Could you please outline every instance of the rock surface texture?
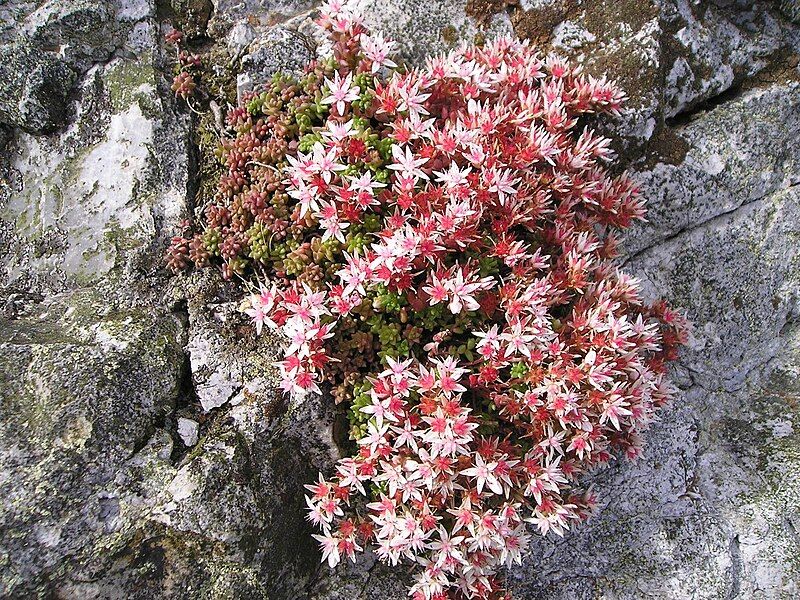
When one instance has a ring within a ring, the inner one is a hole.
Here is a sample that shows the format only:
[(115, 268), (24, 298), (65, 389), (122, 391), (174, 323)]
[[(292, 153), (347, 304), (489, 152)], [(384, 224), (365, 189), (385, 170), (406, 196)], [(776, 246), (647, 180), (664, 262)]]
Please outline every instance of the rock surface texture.
[[(189, 113), (175, 102), (169, 89), (169, 50), (161, 43), (168, 18), (228, 57), (256, 86), (278, 68), (296, 69), (314, 48), (308, 18), (313, 2), (285, 0), (14, 0), (0, 3), (0, 527), (0, 598), (158, 598), (360, 600), (406, 598), (404, 570), (385, 568), (368, 556), (334, 571), (322, 567), (304, 515), (302, 484), (336, 460), (338, 427), (326, 398), (290, 403), (273, 391), (277, 341), (256, 337), (237, 309), (238, 292), (211, 271), (169, 279), (160, 264), (167, 240), (191, 212), (201, 170)], [(633, 173), (650, 205), (649, 222), (630, 233), (625, 244), (625, 268), (642, 279), (647, 292), (686, 310), (694, 323), (693, 338), (674, 371), (681, 393), (647, 435), (645, 455), (636, 463), (620, 462), (591, 476), (602, 503), (595, 518), (563, 538), (537, 539), (527, 561), (507, 577), (517, 597), (527, 599), (787, 599), (800, 597), (800, 143), (800, 27), (791, 2), (657, 0), (525, 0), (509, 4), (487, 0), (377, 1), (366, 1), (367, 24), (396, 38), (410, 63), (477, 36), (516, 34), (618, 80), (631, 98), (622, 118), (599, 124), (616, 136), (621, 165)]]

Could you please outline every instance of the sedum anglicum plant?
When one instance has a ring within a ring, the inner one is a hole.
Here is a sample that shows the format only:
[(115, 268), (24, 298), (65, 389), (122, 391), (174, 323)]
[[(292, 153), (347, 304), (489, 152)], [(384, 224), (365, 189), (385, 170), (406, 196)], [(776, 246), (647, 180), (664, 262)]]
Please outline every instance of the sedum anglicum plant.
[(589, 515), (596, 498), (578, 484), (580, 475), (618, 455), (637, 456), (643, 432), (673, 392), (664, 369), (685, 339), (685, 320), (662, 303), (644, 305), (636, 281), (616, 268), (617, 232), (644, 218), (643, 203), (629, 177), (608, 173), (609, 141), (584, 126), (586, 115), (617, 114), (625, 97), (611, 82), (586, 75), (554, 56), (542, 57), (525, 42), (504, 38), (429, 59), (423, 69), (404, 69), (393, 60), (394, 43), (366, 30), (352, 5), (333, 0), (321, 8), (317, 22), (328, 38), (325, 57), (311, 63), (300, 78), (281, 75), (230, 112), (219, 156), (228, 168), (196, 234), (174, 238), (167, 259), (173, 269), (221, 264), (223, 275), (261, 281), (246, 307), (259, 334), (268, 327), (287, 339), (280, 367), (283, 389), (299, 399), (326, 383), (348, 408), (355, 454), (339, 461), (333, 474), (306, 486), (309, 518), (318, 529), (323, 558), (332, 567), (369, 547), (386, 563), (414, 562), (417, 574), (408, 594), (415, 600), (509, 597), (497, 580), (498, 569), (520, 562), (533, 526), (540, 534), (559, 534)]

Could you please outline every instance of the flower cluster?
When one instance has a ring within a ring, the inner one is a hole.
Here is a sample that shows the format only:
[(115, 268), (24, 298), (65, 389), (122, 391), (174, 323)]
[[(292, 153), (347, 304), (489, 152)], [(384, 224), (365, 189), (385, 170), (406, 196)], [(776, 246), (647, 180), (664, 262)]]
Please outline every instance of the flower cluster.
[(430, 59), (423, 69), (405, 70), (393, 62), (393, 43), (367, 31), (349, 4), (332, 0), (321, 8), (318, 23), (330, 39), (328, 56), (312, 63), (301, 80), (281, 76), (228, 115), (232, 136), (223, 142), (220, 157), (228, 165), (215, 202), (206, 208), (203, 232), (175, 238), (169, 255), (204, 267), (220, 259), (224, 275), (254, 276), (262, 282), (247, 300), (247, 310), (257, 329), (272, 328), (288, 340), (280, 366), (284, 390), (298, 397), (331, 383), (336, 399), (348, 408), (356, 451), (339, 462), (332, 477), (308, 486), (309, 519), (319, 528), (323, 558), (332, 566), (369, 546), (390, 565), (406, 559), (419, 567), (410, 595), (416, 600), (506, 597), (496, 577), (499, 568), (519, 562), (528, 540), (527, 524), (558, 535), (589, 514), (595, 498), (579, 486), (580, 475), (618, 455), (637, 456), (642, 433), (672, 393), (664, 371), (685, 339), (685, 320), (662, 303), (644, 305), (637, 282), (616, 268), (617, 231), (644, 217), (643, 204), (631, 179), (610, 174), (604, 166), (612, 157), (608, 141), (585, 126), (587, 115), (618, 112), (624, 95), (610, 82), (588, 76), (554, 56), (541, 57), (526, 43), (504, 38)]

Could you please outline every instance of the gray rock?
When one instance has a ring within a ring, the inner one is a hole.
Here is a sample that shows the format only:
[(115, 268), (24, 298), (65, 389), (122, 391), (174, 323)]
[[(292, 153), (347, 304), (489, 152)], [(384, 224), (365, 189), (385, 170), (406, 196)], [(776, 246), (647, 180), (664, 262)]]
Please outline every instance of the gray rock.
[[(188, 121), (174, 115), (169, 94), (162, 98), (156, 25), (143, 2), (127, 1), (115, 5), (114, 31), (125, 33), (120, 48), (148, 48), (134, 59), (111, 57), (104, 42), (82, 54), (92, 63), (84, 77), (31, 47), (27, 60), (66, 69), (78, 79), (71, 105), (58, 132), (43, 136), (2, 128), (4, 151), (0, 160), (0, 296), (3, 300), (0, 322), (0, 438), (0, 488), (5, 499), (0, 514), (0, 597), (92, 596), (69, 591), (74, 583), (98, 580), (115, 558), (142, 539), (142, 524), (156, 497), (175, 476), (172, 460), (175, 408), (186, 401), (186, 318), (160, 301), (164, 280), (154, 274), (167, 238), (185, 212), (188, 177)], [(91, 46), (91, 32), (80, 30), (80, 23), (64, 17), (91, 3), (48, 3), (37, 12), (19, 12), (20, 30), (36, 14), (49, 35), (76, 36)], [(3, 95), (17, 83), (11, 79), (2, 82)], [(96, 597), (131, 596), (119, 590)], [(36, 84), (26, 71), (24, 85)]]
[(191, 419), (179, 417), (177, 423), (177, 431), (182, 440), (185, 445), (190, 447), (195, 445), (198, 441), (199, 423)]
[(163, 3), (160, 8), (170, 20), (172, 25), (182, 31), (191, 38), (201, 37), (205, 35), (207, 26), (213, 10), (213, 4), (211, 0), (168, 0), (168, 2)]
[[(53, 297), (23, 318), (0, 321), (0, 401), (3, 407), (0, 449), (0, 491), (5, 499), (0, 514), (0, 555), (4, 564), (0, 578), (0, 595), (7, 597), (34, 597), (54, 590), (53, 577), (62, 571), (79, 580), (96, 576), (108, 554), (123, 549), (133, 536), (132, 524), (147, 505), (148, 490), (143, 471), (155, 482), (162, 464), (169, 464), (169, 449), (160, 457), (146, 458), (142, 451), (177, 402), (182, 365), (182, 323), (164, 310), (160, 313), (123, 303), (112, 305), (107, 297), (90, 289)], [(158, 444), (172, 446), (168, 436)]]
[(531, 38), (543, 51), (554, 50), (583, 65), (588, 72), (598, 75), (607, 74), (617, 80), (630, 97), (624, 117), (614, 128), (615, 135), (624, 137), (619, 149), (630, 149), (633, 154), (641, 154), (647, 143), (661, 129), (664, 120), (694, 109), (710, 99), (777, 63), (800, 52), (800, 30), (789, 23), (767, 2), (692, 2), (688, 0), (651, 1), (624, 0), (617, 2), (581, 3), (535, 2), (512, 13), (511, 20), (518, 36)]
[(29, 15), (19, 29), (19, 38), (23, 38), (41, 51), (53, 52), (66, 63), (72, 66), (79, 72), (85, 72), (92, 64), (108, 58), (116, 48), (118, 43), (114, 35), (119, 26), (116, 21), (114, 12), (108, 2), (100, 0), (78, 0), (68, 3), (58, 0), (50, 0)]
[(34, 11), (39, 3), (35, 0), (16, 0), (12, 2), (3, 2), (0, 6), (0, 43), (4, 44), (13, 40), (16, 36), (19, 24), (23, 22), (26, 17)]
[(507, 15), (503, 13), (492, 16), (489, 20), (489, 28), (483, 29), (467, 15), (464, 2), (460, 0), (434, 0), (430, 2), (422, 3), (411, 0), (394, 0), (390, 2), (368, 0), (364, 3), (364, 21), (367, 26), (383, 32), (397, 42), (400, 56), (412, 64), (422, 64), (426, 57), (448, 51), (463, 42), (473, 42), (477, 38), (512, 34), (512, 27)]
[(266, 393), (276, 385), (274, 360), (280, 349), (280, 341), (269, 336), (255, 337), (251, 326), (239, 309), (240, 302), (222, 299), (226, 294), (237, 293), (232, 286), (224, 286), (218, 275), (207, 272), (187, 277), (174, 292), (176, 301), (186, 301), (189, 323), (189, 338), (187, 348), (191, 369), (194, 391), (204, 412), (208, 412), (231, 402), (237, 403), (243, 393), (254, 394)]
[(313, 7), (315, 3), (313, 0), (212, 0), (214, 9), (209, 28), (210, 32), (216, 36), (222, 36), (237, 22), (247, 21), (256, 26), (269, 26), (279, 23), (300, 12), (305, 11)]
[(280, 27), (275, 27), (270, 29), (250, 46), (248, 52), (242, 59), (242, 71), (250, 77), (254, 88), (258, 88), (270, 80), (274, 74), (280, 72), (300, 74), (306, 65), (315, 55), (313, 42), (297, 31)]
[(15, 126), (31, 133), (42, 133), (55, 130), (63, 124), (66, 116), (68, 100), (76, 75), (65, 63), (49, 54), (43, 54), (32, 46), (23, 44), (0, 46), (0, 79), (4, 82), (0, 90), (0, 122)]
[(670, 147), (680, 150), (671, 161), (635, 168), (637, 181), (649, 203), (648, 223), (637, 227), (628, 235), (625, 250), (634, 255), (646, 248), (722, 214), (730, 212), (747, 203), (761, 199), (800, 181), (800, 148), (791, 141), (800, 127), (800, 82), (789, 82), (783, 85), (749, 91), (713, 110), (714, 119), (705, 113), (695, 120), (671, 129)]
[(697, 225), (633, 259), (628, 268), (642, 278), (649, 296), (657, 294), (689, 310), (695, 327), (694, 338), (675, 371), (683, 392), (648, 434), (645, 455), (635, 463), (622, 462), (590, 477), (602, 501), (598, 514), (583, 527), (558, 540), (538, 540), (525, 569), (510, 573), (516, 590), (525, 598), (723, 598), (794, 598), (800, 585), (794, 561), (800, 546), (792, 528), (800, 498), (800, 482), (795, 476), (797, 456), (793, 450), (798, 415), (795, 402), (800, 343), (797, 326), (799, 273), (797, 245), (791, 243), (800, 222), (800, 194), (790, 186)]
[[(0, 4), (0, 44), (9, 55), (26, 51), (19, 78), (0, 85), (0, 121), (47, 136), (0, 128), (0, 264), (0, 493), (0, 596), (85, 598), (406, 599), (407, 570), (386, 568), (368, 554), (333, 571), (322, 566), (303, 509), (303, 484), (330, 470), (339, 455), (337, 418), (327, 397), (290, 403), (275, 392), (280, 340), (256, 336), (238, 310), (242, 290), (209, 272), (165, 280), (158, 274), (166, 241), (187, 214), (193, 172), (187, 119), (176, 115), (163, 77), (154, 5), (144, 0)], [(796, 598), (800, 485), (797, 396), (800, 392), (799, 280), (800, 166), (794, 140), (799, 135), (798, 30), (771, 3), (727, 1), (612, 2), (582, 3), (534, 0), (490, 18), (489, 35), (514, 31), (620, 81), (631, 97), (629, 113), (609, 127), (626, 142), (618, 147), (650, 203), (650, 221), (630, 231), (622, 259), (650, 297), (661, 296), (687, 311), (696, 328), (673, 373), (682, 392), (647, 434), (645, 454), (637, 463), (621, 461), (589, 476), (602, 502), (596, 516), (561, 539), (538, 539), (523, 566), (508, 573), (509, 584), (521, 599)], [(206, 29), (236, 57), (241, 50), (248, 75), (263, 82), (275, 69), (296, 68), (310, 55), (304, 42), (311, 3), (233, 0), (206, 0), (171, 0), (158, 6), (202, 31)], [(411, 63), (485, 34), (457, 0), (418, 2), (367, 2), (367, 23), (396, 38)], [(39, 64), (74, 75), (51, 104), (42, 105), (44, 85), (26, 77)], [(18, 98), (29, 83), (34, 102), (23, 120)]]
[(200, 445), (185, 461), (156, 504), (152, 518), (166, 525), (171, 531), (222, 544), (209, 558), (216, 562), (232, 561), (253, 570), (263, 592), (255, 597), (272, 598), (302, 597), (304, 587), (317, 570), (316, 549), (303, 513), (304, 499), (296, 484), (315, 477), (317, 469), (324, 468), (337, 457), (331, 437), (332, 420), (330, 406), (326, 399), (316, 398), (282, 407), (282, 400), (271, 394), (263, 396), (249, 396), (232, 409), (229, 415), (206, 435)]
[(778, 0), (778, 6), (780, 11), (788, 18), (795, 23), (800, 23), (800, 4), (795, 0)]
[(232, 55), (237, 55), (241, 53), (256, 39), (257, 31), (255, 27), (246, 21), (238, 21), (231, 29), (227, 36), (227, 46)]
[(246, 95), (252, 92), (254, 88), (253, 81), (249, 74), (245, 73), (237, 74), (236, 87), (237, 104), (243, 104)]
[(66, 123), (70, 94), (74, 84), (95, 64), (108, 61), (115, 52), (143, 52), (152, 36), (145, 34), (142, 21), (149, 15), (149, 4), (144, 0), (120, 0), (117, 4), (101, 0), (79, 0), (72, 2), (50, 0), (37, 5), (22, 3), (14, 9), (2, 9), (19, 19), (17, 26), (0, 32), (0, 69), (0, 78), (5, 83), (0, 90), (0, 122), (37, 134), (48, 133), (60, 128)]
[[(28, 135), (17, 136), (9, 156), (13, 186), (0, 208), (0, 220), (10, 225), (3, 240), (5, 251), (0, 251), (0, 285), (43, 292), (67, 290), (71, 285), (90, 285), (115, 271), (134, 270), (159, 264), (159, 254), (169, 232), (161, 230), (160, 224), (176, 225), (185, 210), (180, 190), (187, 185), (186, 121), (177, 120), (157, 92), (159, 81), (152, 53), (137, 60), (117, 59), (92, 69), (80, 87), (80, 98), (76, 104), (76, 120), (59, 134), (45, 138)], [(171, 156), (168, 166), (157, 157)]]

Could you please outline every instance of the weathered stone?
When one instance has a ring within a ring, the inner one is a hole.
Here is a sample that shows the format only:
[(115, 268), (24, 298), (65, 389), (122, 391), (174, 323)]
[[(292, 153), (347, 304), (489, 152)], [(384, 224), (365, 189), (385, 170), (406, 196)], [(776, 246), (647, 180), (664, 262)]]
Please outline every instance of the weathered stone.
[(311, 0), (213, 0), (214, 10), (209, 29), (213, 36), (222, 36), (237, 22), (246, 21), (255, 26), (269, 26), (279, 23), (300, 12), (310, 9), (315, 3)]
[(251, 79), (254, 86), (258, 87), (269, 81), (274, 74), (279, 72), (292, 73), (296, 75), (301, 74), (305, 66), (315, 55), (312, 42), (298, 32), (280, 27), (270, 29), (262, 38), (254, 42), (250, 47), (248, 53), (242, 58), (242, 69)]
[(483, 37), (512, 34), (511, 24), (506, 14), (502, 13), (490, 18), (488, 28), (482, 28), (466, 14), (465, 3), (460, 0), (434, 0), (430, 2), (422, 3), (411, 0), (394, 0), (390, 2), (364, 1), (364, 21), (367, 26), (383, 32), (397, 42), (400, 56), (412, 64), (422, 64), (426, 57), (452, 49), (462, 42), (472, 42)]
[(700, 114), (694, 121), (671, 128), (674, 145), (683, 148), (681, 159), (643, 167), (635, 166), (635, 177), (649, 203), (648, 222), (633, 229), (627, 236), (626, 252), (634, 254), (721, 214), (730, 212), (745, 204), (768, 196), (800, 181), (800, 148), (791, 141), (800, 129), (800, 82), (789, 82), (781, 85), (751, 91), (714, 109), (711, 114)]
[(62, 125), (65, 119), (69, 94), (76, 77), (75, 73), (63, 62), (49, 54), (43, 54), (31, 45), (14, 44), (0, 47), (0, 80), (4, 81), (0, 89), (0, 122), (15, 126), (31, 133), (42, 133), (51, 131)]
[(165, 7), (165, 16), (171, 20), (174, 27), (178, 28), (190, 38), (201, 37), (205, 35), (207, 25), (213, 10), (213, 5), (211, 0), (170, 0)]
[(800, 3), (796, 2), (796, 0), (776, 0), (780, 11), (788, 18), (795, 23), (800, 23)]
[[(157, 68), (158, 36), (147, 2), (120, 1), (104, 19), (113, 26), (121, 54), (138, 51), (136, 59), (108, 55), (115, 49), (92, 37), (99, 22), (74, 20), (86, 6), (104, 9), (99, 3), (49, 3), (20, 12), (17, 35), (36, 20), (31, 36), (39, 44), (75, 39), (74, 71), (52, 53), (14, 41), (8, 48), (30, 52), (21, 68), (23, 86), (39, 85), (25, 69), (34, 61), (63, 68), (80, 80), (68, 110), (45, 124), (61, 130), (45, 137), (4, 129), (0, 193), (0, 286), (3, 303), (0, 319), (0, 432), (0, 489), (7, 500), (0, 511), (0, 597), (90, 597), (77, 592), (70, 596), (73, 583), (97, 580), (142, 533), (143, 516), (176, 472), (170, 461), (175, 447), (168, 431), (175, 431), (173, 411), (186, 400), (185, 318), (159, 301), (164, 280), (153, 274), (171, 230), (185, 213), (188, 176), (188, 121), (173, 114), (169, 96), (162, 97), (163, 80)], [(15, 79), (1, 84), (2, 94), (14, 93)], [(98, 597), (131, 596), (119, 590)], [(59, 94), (53, 92), (50, 101), (59, 103)]]
[[(118, 59), (92, 69), (82, 85), (76, 120), (64, 131), (48, 138), (18, 135), (10, 155), (10, 166), (16, 181), (14, 190), (0, 208), (0, 219), (14, 225), (5, 240), (6, 252), (0, 251), (0, 284), (9, 287), (60, 291), (72, 284), (87, 285), (115, 270), (145, 268), (160, 260), (149, 252), (162, 245), (168, 233), (158, 230), (160, 222), (177, 223), (183, 209), (177, 186), (186, 186), (187, 135), (165, 108), (156, 91), (160, 81), (153, 64), (144, 57), (137, 61)], [(171, 165), (160, 162), (153, 152), (170, 156)]]
[(786, 22), (767, 2), (710, 2), (696, 3), (689, 0), (672, 0), (664, 2), (629, 0), (585, 4), (566, 0), (525, 4), (510, 16), (517, 35), (530, 38), (545, 51), (552, 49), (584, 65), (587, 72), (615, 79), (630, 97), (625, 113), (614, 129), (615, 135), (625, 137), (619, 148), (630, 148), (637, 154), (662, 126), (664, 120), (691, 109), (765, 69), (776, 60), (797, 55), (800, 50), (800, 31)]
[(79, 0), (72, 2), (51, 0), (37, 5), (21, 3), (15, 10), (4, 8), (19, 19), (18, 27), (0, 31), (0, 79), (5, 83), (0, 89), (0, 122), (37, 134), (52, 132), (65, 124), (68, 110), (68, 99), (74, 83), (95, 64), (108, 61), (115, 52), (136, 53), (146, 50), (152, 39), (143, 20), (149, 16), (149, 4), (144, 0), (121, 0), (117, 4), (101, 0)]
[(278, 341), (267, 336), (255, 338), (251, 326), (239, 309), (239, 302), (222, 299), (233, 291), (232, 286), (224, 286), (218, 276), (210, 273), (203, 273), (186, 278), (175, 292), (177, 300), (186, 299), (190, 329), (187, 351), (190, 360), (194, 390), (204, 411), (208, 412), (232, 401), (245, 390), (249, 393), (257, 394), (265, 392), (275, 385), (275, 368), (273, 364), (279, 348)]
[(185, 445), (190, 447), (195, 445), (198, 440), (199, 425), (197, 421), (179, 416), (177, 423), (177, 431), (182, 440)]
[(13, 2), (3, 2), (0, 6), (0, 43), (6, 44), (16, 37), (18, 25), (23, 22), (26, 16), (33, 12), (36, 8), (38, 3), (36, 0), (17, 0)]
[(52, 52), (79, 72), (85, 72), (93, 63), (108, 59), (117, 46), (116, 32), (120, 27), (108, 2), (101, 0), (77, 0), (67, 3), (57, 0), (50, 0), (29, 15), (20, 28), (19, 35), (41, 51)]
[[(44, 129), (21, 124), (18, 105), (4, 99), (28, 78), (0, 83), (0, 110), (18, 111), (0, 120), (31, 131), (60, 130), (42, 138), (1, 128), (0, 195), (0, 404), (0, 490), (6, 500), (0, 512), (0, 595), (5, 597), (283, 599), (405, 599), (408, 570), (384, 567), (368, 554), (333, 571), (322, 566), (304, 513), (303, 484), (330, 470), (337, 457), (335, 410), (327, 397), (289, 403), (275, 392), (280, 339), (258, 337), (238, 309), (243, 291), (212, 272), (176, 278), (162, 303), (165, 280), (157, 274), (166, 242), (188, 210), (191, 169), (187, 118), (174, 115), (162, 68), (153, 4), (145, 0), (4, 3), (0, 7), (0, 42), (6, 52), (22, 52), (21, 31), (33, 38), (21, 72), (38, 62), (74, 73), (59, 108), (31, 104), (30, 119), (49, 123)], [(588, 476), (602, 500), (597, 515), (562, 539), (535, 539), (532, 555), (507, 577), (517, 596), (528, 599), (793, 598), (799, 594), (798, 537), (800, 498), (798, 420), (800, 245), (800, 167), (795, 141), (799, 133), (798, 30), (777, 10), (778, 2), (575, 2), (571, 0), (527, 0), (488, 16), (488, 31), (469, 19), (460, 0), (366, 2), (367, 24), (396, 38), (411, 65), (463, 41), (512, 31), (620, 81), (632, 99), (621, 121), (600, 123), (625, 139), (622, 158), (650, 202), (649, 222), (633, 229), (623, 247), (625, 267), (641, 278), (645, 292), (685, 309), (695, 324), (693, 338), (673, 373), (682, 393), (646, 435), (645, 454), (637, 463), (621, 461)], [(307, 44), (310, 1), (215, 0), (207, 31), (261, 83), (277, 69), (295, 69), (310, 56)], [(198, 15), (192, 35), (203, 35), (210, 5), (203, 0), (157, 2), (179, 25)]]
[(238, 21), (231, 29), (227, 36), (227, 45), (229, 50), (232, 55), (240, 55), (255, 39), (258, 34), (256, 28), (247, 21)]
[(142, 474), (130, 461), (147, 442), (176, 403), (182, 365), (182, 324), (171, 315), (109, 303), (108, 298), (88, 290), (52, 298), (22, 319), (0, 321), (0, 401), (3, 405), (0, 491), (6, 500), (0, 515), (0, 546), (4, 563), (0, 580), (0, 595), (7, 597), (32, 597), (53, 589), (52, 577), (67, 570), (75, 578), (92, 577), (102, 567), (105, 554), (124, 548), (143, 502)]
[(332, 414), (327, 399), (313, 398), (283, 406), (283, 400), (270, 391), (263, 395), (246, 395), (230, 412), (225, 419), (214, 426), (187, 458), (155, 507), (153, 518), (173, 531), (186, 532), (225, 544), (215, 554), (215, 560), (231, 560), (253, 568), (268, 598), (302, 597), (303, 590), (317, 567), (316, 548), (309, 539), (310, 529), (303, 516), (303, 492), (294, 484), (314, 477), (317, 469), (327, 467), (338, 455), (332, 440)]
[(701, 224), (642, 254), (627, 267), (642, 277), (648, 291), (689, 309), (695, 326), (694, 339), (676, 370), (684, 391), (648, 434), (645, 455), (635, 463), (622, 462), (590, 477), (602, 502), (597, 516), (561, 540), (538, 540), (525, 569), (511, 573), (517, 591), (525, 598), (594, 598), (598, 594), (618, 598), (754, 598), (787, 598), (796, 595), (800, 582), (795, 561), (800, 545), (792, 527), (800, 497), (800, 481), (795, 477), (798, 455), (792, 449), (798, 415), (795, 401), (800, 344), (796, 323), (800, 313), (797, 292), (800, 276), (798, 246), (789, 242), (799, 233), (800, 195), (795, 188), (786, 188)]

